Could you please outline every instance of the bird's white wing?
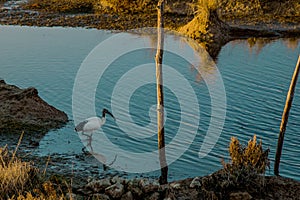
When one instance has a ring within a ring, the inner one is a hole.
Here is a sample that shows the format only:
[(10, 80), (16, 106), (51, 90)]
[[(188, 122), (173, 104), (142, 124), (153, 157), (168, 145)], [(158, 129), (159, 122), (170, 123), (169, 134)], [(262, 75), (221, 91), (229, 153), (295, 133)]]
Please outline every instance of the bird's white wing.
[(102, 123), (101, 125), (101, 119), (97, 117), (90, 117), (92, 118), (88, 118), (86, 121), (88, 122), (84, 125), (83, 130), (85, 132), (91, 132), (97, 130), (101, 127)]

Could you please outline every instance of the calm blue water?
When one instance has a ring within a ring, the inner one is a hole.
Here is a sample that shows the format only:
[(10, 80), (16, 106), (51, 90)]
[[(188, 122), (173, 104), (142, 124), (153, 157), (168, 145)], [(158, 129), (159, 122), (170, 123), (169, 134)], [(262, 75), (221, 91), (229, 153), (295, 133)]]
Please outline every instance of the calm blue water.
[[(237, 40), (229, 43), (223, 47), (218, 57), (217, 66), (225, 86), (227, 105), (225, 123), (218, 141), (208, 156), (200, 159), (198, 154), (211, 120), (211, 101), (209, 88), (215, 84), (217, 75), (216, 68), (203, 63), (198, 66), (205, 75), (199, 76), (194, 68), (184, 59), (169, 52), (165, 52), (164, 62), (176, 69), (189, 83), (191, 88), (186, 87), (175, 77), (165, 81), (179, 88), (182, 95), (188, 99), (186, 103), (187, 109), (181, 105), (180, 99), (174, 91), (165, 87), (165, 110), (167, 118), (165, 123), (166, 135), (166, 143), (170, 144), (180, 129), (183, 111), (187, 113), (191, 120), (185, 123), (182, 131), (194, 136), (187, 151), (169, 166), (170, 179), (176, 179), (209, 174), (222, 167), (221, 162), (222, 158), (228, 159), (228, 145), (231, 137), (236, 136), (244, 145), (255, 134), (261, 139), (265, 148), (270, 148), (271, 169), (270, 174), (272, 173), (281, 116), (290, 81), (300, 50), (299, 40), (280, 39), (267, 42), (259, 41), (257, 45), (250, 48), (247, 40)], [(74, 132), (74, 118), (72, 108), (72, 98), (75, 81), (84, 60), (97, 45), (114, 34), (106, 31), (90, 30), (75, 28), (43, 28), (8, 26), (0, 26), (0, 77), (8, 83), (24, 88), (33, 86), (37, 88), (41, 97), (50, 104), (66, 112), (71, 120), (64, 128), (47, 133), (34, 153), (41, 155), (55, 154), (68, 155), (80, 154), (83, 145), (78, 134)], [(94, 89), (95, 101), (83, 93), (79, 100), (79, 119), (93, 115), (86, 106), (93, 103), (96, 107), (96, 112), (99, 116), (103, 107), (113, 109), (117, 122), (108, 117), (103, 129), (108, 139), (119, 148), (130, 152), (141, 153), (155, 150), (157, 146), (156, 129), (151, 126), (152, 118), (156, 113), (154, 106), (156, 102), (155, 83), (144, 84), (133, 91), (129, 99), (129, 111), (126, 106), (126, 93), (131, 90), (126, 84), (146, 81), (149, 75), (153, 75), (153, 71), (145, 71), (135, 74), (134, 67), (154, 62), (155, 51), (151, 48), (141, 49), (136, 49), (121, 55), (110, 64)], [(285, 137), (280, 169), (282, 175), (300, 180), (300, 142), (299, 137), (300, 87), (297, 87)], [(148, 43), (154, 47), (156, 42), (145, 36), (137, 36), (123, 33), (124, 42), (110, 44), (101, 48), (103, 57), (99, 56), (95, 60), (100, 69), (107, 56), (116, 52), (128, 45), (125, 41), (129, 40), (132, 45), (140, 41)], [(169, 37), (165, 43), (174, 44), (179, 43), (186, 54), (191, 55), (186, 48), (186, 42)], [(92, 82), (92, 77), (100, 71), (96, 67), (94, 73), (83, 75), (87, 88)], [(193, 96), (189, 89), (193, 89), (197, 98), (198, 106), (191, 100)], [(194, 122), (196, 115), (193, 110), (200, 110), (200, 119)], [(135, 126), (144, 127), (139, 133), (135, 131)], [(127, 127), (128, 131), (121, 130), (119, 123)], [(178, 142), (178, 146), (189, 141), (184, 139)], [(119, 80), (119, 92), (114, 93)], [(116, 102), (116, 108), (112, 107), (111, 102)], [(126, 72), (133, 70), (131, 75)], [(144, 163), (135, 163), (142, 166)]]

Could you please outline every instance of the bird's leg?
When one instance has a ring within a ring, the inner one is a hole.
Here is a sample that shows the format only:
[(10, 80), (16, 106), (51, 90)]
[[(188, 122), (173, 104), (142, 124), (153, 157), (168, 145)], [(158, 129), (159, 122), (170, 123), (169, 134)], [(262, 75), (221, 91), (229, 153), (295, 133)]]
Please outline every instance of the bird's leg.
[(103, 171), (105, 171), (110, 168), (105, 164), (103, 162)]
[(86, 146), (82, 148), (82, 151), (85, 153), (87, 153), (86, 149), (88, 148), (86, 147), (90, 147), (90, 148), (93, 153), (92, 142), (92, 132), (91, 135), (86, 134), (85, 135), (83, 131), (82, 134), (82, 135), (86, 136), (88, 138), (87, 141), (87, 145)]
[(88, 139), (87, 147), (90, 147), (91, 152), (93, 152), (92, 141), (92, 134), (94, 133), (91, 133), (91, 135), (85, 135), (89, 138)]

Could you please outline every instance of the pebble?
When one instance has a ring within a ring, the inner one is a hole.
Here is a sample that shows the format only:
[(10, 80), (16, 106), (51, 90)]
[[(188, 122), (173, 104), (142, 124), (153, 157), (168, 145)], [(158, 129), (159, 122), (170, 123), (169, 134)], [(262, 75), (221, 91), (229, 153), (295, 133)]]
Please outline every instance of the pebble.
[(190, 185), (190, 189), (191, 188), (201, 187), (201, 178), (199, 177), (195, 177), (192, 181)]
[(115, 183), (115, 184), (110, 186), (105, 189), (105, 193), (108, 194), (110, 194), (108, 195), (115, 199), (119, 198), (123, 195), (124, 191), (124, 186), (120, 183)]

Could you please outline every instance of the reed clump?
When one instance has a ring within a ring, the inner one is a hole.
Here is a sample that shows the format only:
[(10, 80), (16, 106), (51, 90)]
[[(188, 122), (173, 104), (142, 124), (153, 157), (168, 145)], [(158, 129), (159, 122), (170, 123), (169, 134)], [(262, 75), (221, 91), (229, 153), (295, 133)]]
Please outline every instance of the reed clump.
[(238, 191), (247, 191), (247, 193), (257, 197), (264, 198), (265, 193), (267, 185), (266, 183), (264, 174), (270, 163), (268, 157), (269, 149), (263, 150), (262, 146), (262, 142), (257, 143), (256, 135), (254, 135), (253, 139), (250, 140), (246, 146), (242, 145), (236, 137), (232, 137), (229, 147), (230, 160), (227, 164), (223, 159), (222, 161), (223, 169), (220, 170), (206, 177), (203, 177), (201, 181), (201, 190), (205, 197), (211, 199), (212, 192), (220, 199), (230, 199), (230, 193)]
[(7, 146), (0, 147), (0, 199), (36, 200), (49, 199), (66, 199), (62, 191), (60, 186), (45, 178), (45, 174), (41, 173), (33, 164), (32, 162), (26, 162), (22, 160), (16, 156), (17, 150), (21, 142), (24, 133), (22, 133), (17, 146), (14, 151), (10, 151)]
[(229, 147), (230, 161), (229, 163), (222, 162), (227, 179), (232, 186), (237, 187), (243, 186), (244, 187), (250, 187), (258, 182), (262, 181), (266, 170), (270, 166), (270, 162), (268, 158), (269, 149), (263, 150), (262, 146), (262, 142), (257, 143), (256, 135), (254, 135), (253, 139), (249, 140), (248, 145), (246, 146), (241, 145), (238, 139), (232, 136)]
[(0, 197), (10, 196), (14, 194), (22, 193), (24, 192), (26, 188), (30, 187), (32, 180), (33, 182), (36, 178), (37, 172), (33, 167), (32, 168), (30, 163), (26, 162), (23, 162), (19, 159), (12, 155), (14, 154), (9, 152), (7, 146), (0, 148)]

